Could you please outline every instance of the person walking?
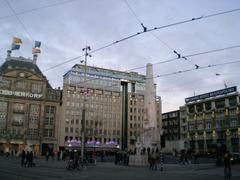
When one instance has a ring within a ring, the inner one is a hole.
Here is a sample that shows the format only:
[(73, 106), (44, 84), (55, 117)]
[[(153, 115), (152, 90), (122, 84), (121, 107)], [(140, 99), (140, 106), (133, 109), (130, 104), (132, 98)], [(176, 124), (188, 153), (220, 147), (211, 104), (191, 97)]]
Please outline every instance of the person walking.
[(45, 155), (46, 157), (46, 161), (48, 161), (49, 157), (49, 150), (47, 150)]
[(30, 154), (28, 150), (26, 154), (26, 159), (25, 166), (28, 167), (29, 167), (30, 163)]
[(25, 163), (26, 154), (24, 149), (23, 151), (22, 149), (21, 158), (21, 166), (23, 167)]
[(227, 151), (224, 156), (224, 174), (225, 180), (230, 180), (232, 175), (231, 172), (231, 163), (230, 159), (231, 159), (228, 151)]
[(148, 156), (149, 168), (149, 170), (153, 170), (153, 158), (151, 152)]

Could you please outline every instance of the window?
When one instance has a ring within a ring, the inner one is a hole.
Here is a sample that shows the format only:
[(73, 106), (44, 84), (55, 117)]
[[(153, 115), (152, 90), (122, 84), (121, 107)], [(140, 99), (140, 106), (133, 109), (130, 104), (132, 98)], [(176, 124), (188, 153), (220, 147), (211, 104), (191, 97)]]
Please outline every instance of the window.
[(237, 104), (237, 99), (234, 95), (234, 97), (230, 97), (229, 100), (229, 105), (232, 106), (236, 106)]
[(55, 111), (56, 107), (54, 106), (45, 106), (45, 113), (44, 124), (47, 125), (53, 125), (54, 123), (55, 115)]
[(194, 107), (194, 105), (190, 105), (192, 106), (188, 106), (189, 112), (190, 113), (194, 113), (195, 112)]
[(2, 79), (0, 79), (0, 88), (6, 89), (10, 88), (10, 81)]
[(232, 127), (236, 127), (237, 125), (237, 119), (230, 119), (230, 126)]
[(30, 111), (29, 115), (30, 113), (29, 117), (30, 123), (32, 123), (37, 124), (39, 120), (40, 108), (40, 106), (39, 105), (35, 105), (31, 104), (30, 106), (30, 110), (28, 111)]
[(0, 101), (0, 124), (5, 124), (7, 119), (7, 111), (8, 103), (6, 102)]
[(45, 117), (44, 121), (44, 125), (53, 125), (54, 118), (52, 117)]
[(45, 113), (48, 114), (54, 114), (55, 112), (55, 106), (45, 106)]
[(206, 102), (205, 104), (205, 108), (207, 111), (211, 110), (211, 102)]
[(54, 137), (54, 133), (53, 129), (44, 129), (44, 137)]
[(32, 83), (31, 86), (31, 92), (34, 93), (41, 93), (42, 91), (42, 85), (39, 83)]
[(226, 107), (225, 106), (225, 100), (223, 99), (224, 100), (219, 100), (215, 102), (215, 105), (217, 109), (222, 108)]
[(14, 104), (13, 105), (13, 112), (16, 113), (24, 113), (24, 104), (16, 103)]
[(207, 122), (206, 125), (206, 129), (211, 129), (212, 125), (212, 123), (211, 122)]
[(68, 133), (68, 127), (65, 127), (65, 133)]
[(13, 114), (12, 119), (12, 125), (20, 126), (23, 125), (24, 119), (24, 114)]
[(197, 112), (202, 112), (203, 108), (203, 104), (197, 104), (196, 106)]
[(21, 80), (19, 81), (17, 81), (16, 84), (16, 89), (19, 90), (25, 90), (27, 86), (26, 87), (26, 82), (25, 82)]
[(34, 129), (30, 128), (27, 130), (27, 135), (30, 136), (35, 136), (35, 137), (39, 135), (38, 131), (39, 133), (38, 129)]

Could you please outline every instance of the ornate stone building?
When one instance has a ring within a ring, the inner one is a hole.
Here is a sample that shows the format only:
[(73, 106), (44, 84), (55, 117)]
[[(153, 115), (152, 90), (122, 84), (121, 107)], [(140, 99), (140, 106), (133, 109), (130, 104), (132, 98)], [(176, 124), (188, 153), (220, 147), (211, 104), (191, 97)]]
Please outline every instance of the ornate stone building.
[(57, 133), (59, 117), (59, 110), (61, 99), (61, 90), (52, 88), (48, 82), (48, 81), (36, 64), (37, 56), (35, 55), (32, 60), (22, 57), (11, 57), (11, 51), (9, 51), (5, 62), (0, 66), (0, 150), (3, 152), (19, 153), (24, 148), (32, 149), (36, 155), (40, 155), (48, 150), (52, 150), (57, 147)]

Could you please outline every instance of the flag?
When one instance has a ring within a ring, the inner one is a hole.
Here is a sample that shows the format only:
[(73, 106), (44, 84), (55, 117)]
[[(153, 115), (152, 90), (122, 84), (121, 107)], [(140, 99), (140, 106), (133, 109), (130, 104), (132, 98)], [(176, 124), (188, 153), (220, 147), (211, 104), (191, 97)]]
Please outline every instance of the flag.
[(35, 46), (33, 47), (38, 48), (40, 48), (41, 44), (41, 42), (39, 41), (35, 41)]
[(14, 37), (13, 38), (13, 44), (22, 44), (22, 40), (20, 38)]
[(32, 48), (32, 54), (42, 53), (41, 52), (41, 50), (37, 48)]
[(13, 43), (11, 49), (12, 50), (19, 50), (20, 48), (20, 44), (17, 44)]

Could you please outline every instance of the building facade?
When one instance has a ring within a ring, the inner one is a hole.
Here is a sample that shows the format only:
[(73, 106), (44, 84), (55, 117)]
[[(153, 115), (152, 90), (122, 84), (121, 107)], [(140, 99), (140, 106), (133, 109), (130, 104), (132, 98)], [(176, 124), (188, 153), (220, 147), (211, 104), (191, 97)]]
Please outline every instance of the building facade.
[[(129, 150), (135, 147), (135, 142), (142, 131), (142, 127), (144, 111), (144, 100), (145, 80), (145, 76), (132, 71), (130, 73), (107, 69), (89, 66), (85, 66), (77, 64), (68, 72), (63, 77), (64, 81), (63, 88), (63, 97), (62, 112), (59, 130), (59, 146), (62, 147), (66, 146), (68, 141), (77, 140), (81, 141), (81, 132), (83, 119), (82, 114), (85, 105), (85, 143), (89, 144), (93, 143), (102, 144), (110, 144), (110, 143), (121, 146), (122, 124), (122, 90), (121, 83), (123, 80), (128, 82), (128, 126), (128, 140), (127, 138)], [(161, 102), (160, 97), (156, 97), (156, 103), (158, 110), (158, 121), (161, 122)]]
[(198, 152), (208, 152), (215, 151), (218, 149), (233, 151), (240, 151), (240, 114), (239, 110), (240, 106), (239, 99), (239, 94), (237, 91), (237, 87), (231, 87), (229, 88), (223, 89), (216, 91), (192, 97), (186, 98), (187, 119), (188, 125), (188, 139), (190, 144), (190, 148)]
[(186, 106), (182, 106), (179, 108), (180, 114), (180, 140), (183, 141), (184, 147), (185, 150), (189, 149), (188, 133), (188, 129), (187, 116)]
[(35, 155), (40, 155), (48, 150), (52, 150), (57, 147), (57, 133), (59, 117), (59, 110), (61, 99), (61, 90), (53, 89), (48, 82), (48, 81), (36, 64), (37, 56), (32, 59), (29, 59), (21, 57), (11, 57), (11, 51), (8, 51), (8, 55), (5, 62), (0, 66), (0, 142), (0, 148), (1, 152), (20, 153), (22, 150), (27, 148), (33, 151)]
[(181, 138), (180, 127), (180, 111), (178, 110), (174, 110), (176, 111), (167, 112), (162, 114), (162, 120), (163, 126), (162, 126), (166, 144), (164, 150), (170, 152), (174, 151), (175, 150), (179, 151), (183, 149), (184, 149), (184, 142)]

